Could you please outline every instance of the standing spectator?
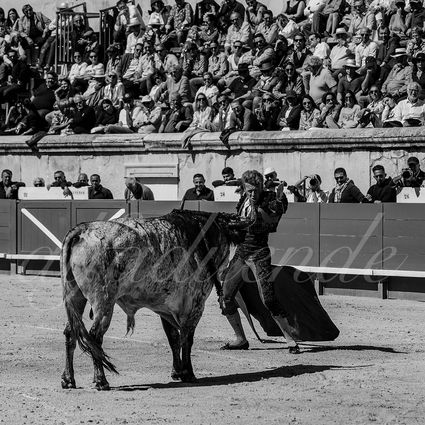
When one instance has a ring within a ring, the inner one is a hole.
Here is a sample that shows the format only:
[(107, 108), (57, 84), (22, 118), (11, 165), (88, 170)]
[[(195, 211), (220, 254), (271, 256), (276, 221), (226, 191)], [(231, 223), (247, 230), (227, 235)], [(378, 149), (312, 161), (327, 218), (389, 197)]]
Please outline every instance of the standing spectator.
[(194, 200), (201, 200), (214, 201), (214, 192), (210, 189), (205, 186), (205, 179), (202, 174), (198, 173), (193, 176), (193, 180), (194, 188), (188, 189), (184, 195), (182, 201)]
[(138, 75), (139, 92), (143, 95), (147, 95), (150, 91), (153, 85), (151, 78), (155, 70), (154, 59), (154, 53), (153, 46), (149, 43), (145, 41), (143, 44), (143, 54), (140, 58), (137, 71), (136, 72)]
[(376, 184), (372, 185), (368, 190), (366, 197), (369, 202), (373, 203), (392, 202), (396, 202), (397, 193), (392, 179), (385, 174), (385, 168), (381, 165), (377, 165), (372, 168), (373, 176), (376, 181)]
[(336, 182), (336, 186), (332, 191), (329, 197), (329, 203), (358, 203), (367, 202), (367, 198), (363, 195), (357, 186), (355, 186), (354, 182), (350, 179), (347, 176), (346, 170), (343, 168), (336, 168), (334, 172), (334, 177)]
[(325, 93), (331, 91), (336, 92), (338, 83), (332, 76), (331, 72), (323, 66), (323, 60), (315, 56), (310, 57), (308, 62), (311, 73), (309, 76), (307, 74), (307, 84), (308, 90), (305, 91), (312, 97), (315, 102), (319, 103)]
[(407, 87), (407, 99), (402, 100), (398, 102), (394, 109), (394, 116), (393, 121), (399, 122), (403, 127), (414, 127), (423, 126), (425, 121), (425, 101), (419, 99), (419, 94), (421, 90), (421, 86), (416, 82), (410, 82)]
[(12, 179), (13, 174), (11, 170), (7, 169), (4, 169), (1, 174), (0, 191), (0, 199), (18, 199), (18, 193), (19, 187), (24, 187), (26, 183), (20, 182), (13, 182)]
[(158, 133), (171, 133), (182, 132), (187, 129), (192, 121), (192, 113), (190, 107), (186, 106), (182, 104), (182, 98), (179, 92), (174, 92), (170, 94), (169, 102), (170, 100), (170, 109), (166, 111), (159, 129)]
[(420, 187), (423, 185), (425, 178), (425, 172), (421, 170), (420, 165), (419, 159), (416, 157), (409, 157), (407, 161), (408, 168), (404, 168), (401, 174), (397, 176), (393, 179), (394, 184), (399, 187)]
[(48, 31), (48, 26), (51, 21), (40, 12), (34, 13), (32, 6), (27, 4), (22, 7), (23, 16), (19, 20), (19, 32), (24, 44), (23, 45), (27, 53), (27, 59), (29, 64), (35, 64), (38, 59), (38, 54), (39, 50), (47, 39)]
[(69, 126), (75, 134), (89, 134), (91, 129), (94, 127), (96, 120), (95, 111), (91, 106), (87, 106), (84, 99), (81, 95), (77, 95), (74, 97), (75, 111), (74, 117), (71, 120)]
[(120, 63), (117, 68), (118, 80), (123, 83), (126, 90), (126, 92), (131, 92), (133, 96), (137, 95), (139, 90), (138, 83), (140, 75), (139, 72), (140, 68), (139, 65), (143, 46), (141, 43), (137, 43), (132, 54), (123, 56)]
[(154, 195), (151, 189), (147, 186), (141, 183), (134, 177), (129, 175), (125, 177), (125, 182), (126, 188), (124, 193), (124, 197), (127, 202), (133, 200), (154, 200)]
[(388, 93), (395, 97), (401, 98), (405, 96), (407, 92), (407, 86), (412, 80), (412, 67), (407, 64), (406, 57), (406, 48), (396, 48), (395, 53), (392, 57), (396, 59), (396, 63), (391, 70), (382, 86), (382, 91), (384, 94)]
[(310, 95), (304, 95), (301, 102), (302, 108), (300, 115), (299, 130), (308, 130), (313, 127), (313, 123), (316, 123), (320, 118), (320, 111), (313, 99)]
[(90, 184), (91, 184), (88, 190), (88, 198), (91, 199), (113, 199), (113, 196), (110, 190), (106, 188), (101, 185), (101, 179), (99, 175), (97, 174), (92, 174), (90, 177)]

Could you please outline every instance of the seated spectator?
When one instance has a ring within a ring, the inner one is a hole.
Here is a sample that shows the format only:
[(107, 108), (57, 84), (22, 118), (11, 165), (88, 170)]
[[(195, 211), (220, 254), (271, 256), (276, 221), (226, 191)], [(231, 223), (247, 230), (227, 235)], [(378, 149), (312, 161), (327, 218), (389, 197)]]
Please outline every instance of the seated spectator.
[(170, 74), (171, 70), (175, 67), (180, 65), (178, 58), (174, 54), (169, 52), (163, 44), (158, 44), (155, 48), (155, 52), (154, 59), (155, 69), (165, 75)]
[(425, 100), (425, 52), (419, 52), (413, 59), (412, 80), (420, 85), (421, 89), (419, 96), (420, 100)]
[(306, 2), (303, 0), (284, 0), (282, 9), (281, 14), (285, 16), (288, 19), (293, 21), (297, 23), (304, 21), (305, 17), (304, 11), (306, 7)]
[(418, 157), (409, 157), (407, 161), (408, 167), (403, 169), (401, 174), (393, 178), (393, 183), (398, 187), (422, 187), (425, 179), (425, 173), (420, 167), (420, 163)]
[(406, 23), (405, 0), (395, 0), (394, 5), (395, 3), (396, 11), (392, 15), (390, 19), (389, 24), (388, 30), (393, 34), (401, 38), (406, 36), (407, 28)]
[(392, 179), (385, 174), (385, 168), (381, 165), (376, 165), (372, 168), (373, 176), (376, 180), (376, 184), (372, 185), (368, 190), (366, 197), (369, 202), (373, 203), (392, 202), (396, 202), (397, 193)]
[(60, 100), (57, 104), (57, 110), (53, 111), (46, 116), (46, 120), (50, 123), (48, 134), (67, 134), (67, 130), (73, 116), (73, 108), (70, 100)]
[(399, 122), (394, 125), (393, 126), (394, 117), (394, 109), (396, 105), (396, 103), (392, 95), (389, 94), (383, 95), (383, 99), (384, 107), (382, 114), (382, 127), (385, 127), (400, 126)]
[(420, 28), (424, 28), (425, 18), (425, 11), (421, 0), (410, 0), (410, 12), (406, 18), (406, 28), (407, 26), (406, 34), (408, 35), (412, 32), (414, 28), (418, 27)]
[(60, 100), (67, 100), (71, 98), (76, 94), (74, 89), (71, 84), (70, 80), (67, 78), (63, 78), (59, 80), (59, 85), (56, 89), (54, 93), (55, 93), (55, 99), (57, 103)]
[(231, 54), (231, 47), (236, 40), (240, 41), (244, 44), (251, 45), (252, 31), (249, 23), (243, 20), (243, 15), (237, 12), (233, 12), (230, 16), (231, 25), (228, 27), (224, 46), (226, 54)]
[(346, 91), (344, 98), (344, 102), (339, 114), (339, 118), (336, 122), (332, 119), (328, 119), (327, 123), (329, 128), (356, 128), (359, 124), (359, 114), (361, 109), (357, 102), (355, 95), (352, 91)]
[(83, 93), (87, 88), (88, 82), (85, 78), (86, 73), (87, 63), (82, 61), (82, 54), (77, 51), (73, 53), (74, 63), (71, 67), (70, 71), (68, 75), (68, 78), (73, 86), (77, 93)]
[(85, 46), (83, 53), (83, 60), (87, 62), (87, 63), (92, 62), (94, 53), (97, 56), (98, 62), (103, 64), (103, 50), (99, 43), (98, 36), (91, 28), (83, 34), (83, 41)]
[(264, 36), (266, 43), (273, 46), (275, 42), (276, 42), (278, 38), (278, 34), (279, 30), (277, 24), (273, 20), (273, 12), (270, 10), (265, 10), (262, 15), (262, 21), (258, 24), (256, 32), (261, 34)]
[(131, 133), (135, 132), (134, 122), (137, 116), (140, 111), (140, 107), (135, 105), (133, 96), (129, 93), (125, 93), (123, 99), (123, 107), (119, 113), (118, 122), (116, 125), (108, 125), (105, 129), (105, 133), (111, 133), (118, 134)]
[(36, 108), (29, 99), (25, 99), (22, 103), (25, 113), (21, 121), (17, 124), (15, 128), (11, 128), (9, 131), (10, 135), (14, 133), (18, 135), (33, 135), (38, 132), (46, 130), (46, 123), (44, 119), (40, 116)]
[(88, 55), (90, 63), (89, 64), (86, 68), (85, 70), (84, 79), (88, 82), (89, 86), (92, 79), (99, 75), (104, 75), (105, 73), (104, 66), (102, 62), (100, 62), (99, 58), (99, 54), (95, 51), (91, 51)]
[(77, 188), (90, 186), (89, 185), (89, 179), (87, 174), (85, 173), (81, 173), (78, 175), (77, 182), (73, 183), (73, 186)]
[(247, 6), (245, 10), (245, 19), (250, 25), (254, 33), (255, 33), (257, 29), (263, 18), (263, 14), (265, 13), (267, 9), (265, 5), (261, 3), (256, 0), (246, 0)]
[(147, 95), (150, 91), (153, 85), (151, 78), (154, 73), (155, 69), (154, 60), (154, 52), (153, 47), (150, 43), (145, 41), (143, 44), (143, 48), (142, 55), (140, 58), (137, 71), (136, 72), (139, 77), (137, 81), (139, 85), (139, 92), (143, 95)]
[(238, 65), (238, 76), (233, 79), (226, 90), (223, 91), (223, 94), (229, 95), (233, 94), (235, 100), (241, 100), (244, 106), (249, 108), (252, 106), (252, 102), (253, 96), (252, 91), (257, 82), (254, 78), (251, 77), (249, 71), (249, 67), (247, 63), (243, 63)]
[(295, 92), (290, 90), (287, 90), (284, 103), (278, 118), (279, 125), (282, 131), (285, 130), (298, 130), (299, 126), (301, 111), (302, 108), (300, 103), (299, 98)]
[[(294, 187), (297, 189), (298, 193), (304, 189), (305, 189), (304, 194), (296, 202), (319, 203), (328, 203), (328, 193), (321, 189), (322, 178), (318, 174), (314, 174), (309, 176), (305, 176), (297, 182), (295, 183)], [(306, 183), (308, 179), (308, 188)]]
[(324, 5), (313, 13), (312, 25), (311, 30), (314, 33), (321, 33), (325, 32), (330, 35), (334, 35), (340, 20), (344, 5), (344, 0), (325, 0), (322, 4)]
[(268, 92), (273, 92), (279, 82), (279, 78), (274, 71), (274, 66), (272, 62), (263, 62), (260, 67), (261, 76), (260, 77), (255, 85), (252, 90), (253, 95), (252, 108), (254, 111), (258, 106), (261, 101), (263, 93)]
[(154, 195), (151, 189), (147, 186), (139, 182), (135, 177), (131, 176), (125, 176), (125, 182), (126, 188), (124, 194), (124, 198), (127, 202), (133, 200), (154, 200)]
[(116, 71), (111, 71), (106, 77), (106, 84), (103, 89), (103, 94), (104, 98), (110, 99), (112, 103), (115, 108), (120, 108), (124, 96), (125, 90), (123, 83), (118, 82), (118, 77)]
[(392, 57), (395, 59), (396, 63), (389, 73), (387, 78), (382, 86), (382, 91), (384, 95), (388, 93), (394, 97), (401, 98), (405, 96), (407, 92), (407, 86), (412, 80), (412, 67), (407, 63), (406, 58), (406, 48), (396, 48), (395, 53)]
[(33, 181), (33, 186), (36, 187), (45, 187), (45, 180), (41, 177), (36, 177)]
[(357, 91), (354, 90), (359, 103), (363, 108), (369, 100), (367, 95), (371, 87), (376, 84), (380, 87), (382, 83), (381, 79), (380, 81), (381, 67), (377, 63), (376, 58), (370, 56), (366, 58), (366, 73), (361, 84), (361, 89)]
[(199, 173), (194, 175), (193, 180), (194, 188), (188, 189), (184, 195), (182, 201), (196, 200), (201, 200), (214, 201), (214, 192), (210, 189), (205, 186), (205, 177)]
[(99, 175), (97, 174), (92, 174), (90, 177), (90, 186), (88, 190), (88, 198), (91, 199), (113, 199), (113, 196), (110, 190), (106, 188), (101, 185), (101, 179)]
[(400, 126), (407, 127), (416, 127), (424, 125), (425, 117), (425, 101), (419, 99), (419, 94), (421, 90), (421, 86), (416, 82), (412, 82), (408, 84), (407, 91), (407, 98), (398, 102), (394, 109), (394, 114), (393, 123), (396, 122), (400, 123)]
[(57, 83), (58, 81), (56, 72), (49, 72), (46, 76), (45, 82), (41, 84), (38, 88), (34, 90), (34, 94), (31, 99), (33, 104), (38, 112), (40, 116), (44, 118), (47, 114), (53, 110), (53, 107), (56, 101), (56, 89), (58, 88)]
[(181, 102), (185, 104), (189, 103), (192, 98), (190, 90), (189, 81), (187, 77), (183, 75), (183, 70), (181, 66), (178, 66), (173, 68), (170, 74), (165, 81), (158, 91), (158, 99), (153, 100), (162, 102), (167, 101), (171, 103), (170, 95), (175, 92), (179, 93), (181, 97)]
[(308, 130), (313, 127), (313, 125), (319, 120), (320, 116), (320, 111), (318, 107), (311, 96), (307, 95), (303, 95), (301, 102), (302, 109), (301, 109), (299, 125), (299, 130)]
[(191, 108), (182, 104), (182, 97), (179, 92), (175, 92), (170, 95), (170, 109), (166, 111), (159, 129), (158, 133), (170, 133), (183, 132), (188, 128), (192, 121), (192, 115)]
[(293, 63), (287, 62), (284, 67), (284, 71), (283, 75), (280, 75), (280, 80), (274, 88), (272, 93), (278, 98), (282, 98), (288, 90), (294, 92), (300, 96), (304, 94), (304, 87), (301, 75), (297, 72)]
[(275, 98), (272, 93), (267, 92), (263, 94), (261, 102), (255, 110), (255, 115), (258, 123), (261, 130), (270, 131), (275, 131), (280, 129), (278, 117), (280, 113), (281, 107), (280, 101)]
[(4, 124), (1, 129), (4, 134), (6, 134), (10, 132), (13, 133), (17, 126), (19, 122), (21, 122), (27, 113), (21, 101), (17, 101), (15, 105), (10, 108), (8, 113)]
[(26, 90), (27, 84), (29, 83), (31, 76), (31, 72), (29, 67), (23, 59), (18, 58), (18, 53), (14, 50), (10, 50), (7, 54), (7, 58), (11, 65), (10, 71), (8, 72), (7, 83), (0, 87), (0, 103), (13, 102), (18, 94)]
[(157, 133), (159, 129), (161, 122), (162, 114), (161, 107), (155, 104), (152, 98), (148, 95), (142, 97), (141, 102), (142, 106), (139, 111), (134, 121), (134, 127), (137, 128), (138, 133), (147, 134), (153, 133)]
[(230, 120), (229, 127), (232, 131), (254, 131), (258, 130), (259, 126), (256, 118), (254, 114), (248, 109), (244, 107), (242, 102), (239, 98), (239, 100), (234, 100), (231, 104), (232, 112), (230, 116)]
[(275, 54), (274, 50), (272, 46), (266, 42), (264, 35), (260, 33), (256, 33), (253, 39), (254, 47), (252, 51), (251, 68), (250, 73), (253, 78), (259, 78), (262, 74), (260, 68), (263, 63), (273, 63), (275, 58)]
[(220, 79), (218, 83), (218, 87), (222, 89), (230, 85), (234, 78), (238, 76), (238, 67), (240, 58), (243, 54), (243, 49), (244, 45), (237, 39), (232, 46), (232, 53), (227, 57), (228, 67), (228, 72)]
[(410, 35), (411, 39), (407, 41), (406, 49), (406, 53), (409, 57), (413, 57), (420, 52), (424, 51), (425, 44), (424, 37), (424, 32), (422, 27), (413, 27), (413, 28)]
[(219, 94), (217, 101), (219, 109), (217, 113), (213, 119), (211, 127), (211, 131), (221, 132), (227, 128), (230, 128), (230, 116), (232, 111), (230, 105), (230, 101), (229, 97), (223, 94)]
[(359, 116), (360, 127), (373, 127), (377, 128), (382, 127), (382, 114), (385, 107), (384, 101), (379, 87), (375, 85), (370, 88), (369, 93), (369, 98), (370, 102), (365, 109), (361, 110)]
[(335, 93), (329, 92), (323, 96), (320, 108), (320, 115), (317, 119), (313, 121), (313, 127), (335, 128), (335, 123), (337, 123), (339, 119), (341, 110), (341, 106), (338, 102)]
[(191, 42), (187, 42), (183, 51), (183, 60), (182, 64), (183, 70), (183, 75), (187, 76), (189, 80), (192, 97), (196, 94), (197, 89), (201, 86), (203, 81), (202, 79), (204, 74), (208, 69), (208, 62), (207, 51), (202, 47), (198, 48), (196, 44)]
[(335, 34), (336, 39), (337, 43), (331, 50), (329, 56), (331, 68), (333, 71), (333, 77), (337, 80), (338, 75), (343, 73), (344, 67), (346, 65), (347, 61), (352, 55), (352, 53), (348, 47), (347, 42), (347, 33), (345, 28), (337, 28)]
[(105, 74), (95, 74), (90, 81), (88, 88), (83, 94), (83, 98), (85, 99), (86, 105), (97, 109), (104, 96), (105, 78)]
[(162, 84), (165, 80), (165, 77), (163, 73), (158, 71), (155, 71), (151, 78), (153, 83), (153, 85), (149, 93), (149, 95), (152, 99), (156, 99), (158, 97), (158, 93), (160, 88)]
[(301, 73), (305, 65), (309, 63), (308, 59), (311, 57), (311, 53), (306, 47), (306, 41), (305, 36), (301, 33), (296, 33), (294, 36), (294, 43), (285, 60), (293, 63), (297, 71), (297, 72)]
[(11, 8), (8, 12), (5, 24), (6, 29), (9, 34), (13, 32), (18, 31), (19, 27), (19, 20), (20, 18), (18, 13), (16, 9), (15, 8)]
[(344, 98), (347, 91), (350, 91), (354, 93), (358, 93), (361, 89), (363, 78), (357, 73), (358, 67), (353, 59), (347, 59), (344, 68), (344, 74), (339, 80), (337, 90), (337, 99), (339, 103), (344, 103)]
[(212, 75), (214, 85), (215, 84), (228, 73), (228, 63), (227, 58), (225, 54), (219, 50), (219, 46), (216, 42), (212, 42), (209, 46), (211, 53), (208, 59), (208, 70)]
[(381, 70), (379, 80), (383, 82), (385, 81), (389, 73), (395, 62), (392, 56), (395, 52), (395, 50), (398, 46), (399, 42), (399, 36), (392, 36), (388, 27), (382, 26), (379, 29), (379, 39), (381, 42), (378, 46), (377, 60), (377, 64), (379, 65)]
[(361, 28), (368, 28), (372, 30), (376, 29), (376, 21), (375, 16), (373, 11), (366, 7), (364, 0), (354, 0), (353, 6), (350, 17), (350, 24), (348, 29), (348, 33), (352, 35), (356, 34)]
[(208, 72), (204, 73), (203, 78), (204, 85), (201, 86), (196, 93), (195, 98), (196, 99), (198, 98), (199, 94), (203, 94), (206, 96), (207, 100), (209, 106), (213, 106), (217, 101), (217, 96), (219, 93), (218, 87), (213, 84), (213, 77), (211, 73), (212, 72)]
[(138, 95), (138, 86), (137, 82), (140, 76), (139, 73), (139, 64), (143, 47), (142, 43), (137, 43), (134, 49), (134, 53), (123, 55), (118, 66), (116, 70), (117, 72), (118, 80), (123, 83), (127, 92), (131, 92), (133, 96)]
[(193, 10), (191, 5), (183, 0), (175, 0), (176, 4), (172, 6), (170, 12), (165, 28), (167, 34), (169, 38), (173, 39), (178, 45), (184, 43), (187, 34), (189, 29), (193, 23)]
[(116, 125), (118, 122), (119, 114), (117, 110), (113, 105), (110, 99), (105, 98), (101, 102), (99, 106), (99, 110), (96, 116), (96, 121), (94, 127), (90, 131), (91, 134), (101, 133), (101, 134), (105, 133), (105, 130), (108, 125)]
[(26, 50), (26, 56), (29, 64), (35, 64), (38, 59), (36, 55), (36, 48), (40, 49), (46, 40), (48, 33), (48, 27), (51, 21), (40, 12), (34, 12), (32, 6), (27, 4), (22, 7), (23, 16), (19, 19), (18, 30), (23, 42), (24, 49)]
[(112, 44), (106, 49), (107, 59), (105, 70), (105, 75), (109, 75), (116, 72), (121, 59), (119, 52), (120, 52), (120, 46), (117, 44)]
[(376, 58), (378, 53), (378, 45), (374, 42), (370, 40), (371, 30), (366, 27), (362, 27), (359, 32), (362, 40), (360, 44), (356, 46), (355, 51), (355, 58), (356, 64), (360, 69), (360, 74), (364, 74), (366, 70), (366, 58), (371, 57)]
[(313, 56), (318, 57), (323, 60), (329, 58), (330, 53), (330, 49), (328, 44), (325, 42), (321, 42), (321, 37), (319, 33), (313, 33), (309, 35), (308, 42), (308, 47), (312, 55)]
[(336, 183), (335, 187), (330, 194), (328, 202), (331, 203), (360, 203), (367, 202), (366, 198), (361, 192), (351, 179), (348, 178), (345, 168), (336, 168), (334, 172), (334, 176)]
[(24, 187), (25, 183), (22, 182), (12, 181), (13, 174), (11, 170), (7, 169), (4, 169), (1, 174), (0, 191), (0, 199), (18, 199), (18, 193), (19, 187)]
[(69, 126), (73, 133), (78, 134), (89, 134), (91, 129), (94, 127), (96, 121), (95, 110), (91, 106), (87, 106), (84, 99), (81, 95), (77, 95), (74, 97), (75, 111), (73, 118), (71, 118)]
[(212, 44), (217, 42), (220, 34), (217, 26), (217, 22), (216, 15), (212, 13), (206, 13), (203, 17), (203, 22), (201, 26), (198, 26), (198, 32), (197, 36), (199, 37), (197, 42), (200, 46), (205, 45), (209, 45), (210, 48)]
[(313, 99), (316, 103), (320, 103), (322, 96), (329, 91), (336, 92), (338, 83), (332, 76), (331, 72), (323, 66), (323, 60), (315, 56), (311, 56), (309, 59), (307, 68), (311, 73), (306, 75), (307, 81), (307, 87), (306, 91)]

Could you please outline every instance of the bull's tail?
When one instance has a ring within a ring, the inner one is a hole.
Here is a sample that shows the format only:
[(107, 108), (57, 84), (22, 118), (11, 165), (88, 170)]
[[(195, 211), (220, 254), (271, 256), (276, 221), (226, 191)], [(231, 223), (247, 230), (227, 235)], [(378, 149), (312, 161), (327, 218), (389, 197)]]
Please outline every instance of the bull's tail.
[(82, 296), (81, 291), (73, 275), (71, 266), (69, 262), (73, 246), (77, 244), (80, 238), (81, 233), (87, 228), (87, 224), (81, 224), (73, 229), (66, 235), (61, 252), (61, 270), (63, 294), (64, 303), (69, 325), (71, 332), (75, 337), (82, 351), (89, 355), (106, 369), (111, 372), (118, 373), (114, 365), (110, 362), (109, 357), (104, 351), (101, 346), (87, 330), (82, 319), (82, 315), (75, 306), (74, 299), (75, 295)]

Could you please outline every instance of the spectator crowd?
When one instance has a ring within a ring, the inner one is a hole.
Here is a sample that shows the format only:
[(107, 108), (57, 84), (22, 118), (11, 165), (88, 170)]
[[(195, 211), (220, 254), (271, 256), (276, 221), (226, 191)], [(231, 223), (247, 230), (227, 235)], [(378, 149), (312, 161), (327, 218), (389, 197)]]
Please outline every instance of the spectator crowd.
[[(59, 22), (48, 18), (28, 4), (21, 11), (0, 9), (0, 104), (7, 105), (1, 118), (1, 134), (26, 134), (153, 133), (181, 132), (182, 147), (189, 147), (191, 137), (198, 132), (221, 131), (221, 140), (226, 143), (231, 132), (253, 130), (308, 130), (314, 128), (348, 128), (422, 126), (425, 122), (425, 9), (421, 1), (387, 0), (283, 0), (283, 8), (277, 16), (258, 0), (246, 0), (246, 6), (236, 0), (224, 0), (220, 5), (214, 0), (201, 0), (193, 6), (183, 0), (173, 0), (168, 7), (160, 0), (151, 0), (151, 9), (144, 18), (139, 8), (123, 0), (118, 0), (114, 10), (112, 42), (108, 45), (100, 45), (101, 36), (90, 27), (87, 17), (63, 4), (59, 8), (68, 18)], [(55, 69), (55, 55), (59, 45), (69, 49), (73, 62)], [(66, 35), (68, 45), (60, 39)]]

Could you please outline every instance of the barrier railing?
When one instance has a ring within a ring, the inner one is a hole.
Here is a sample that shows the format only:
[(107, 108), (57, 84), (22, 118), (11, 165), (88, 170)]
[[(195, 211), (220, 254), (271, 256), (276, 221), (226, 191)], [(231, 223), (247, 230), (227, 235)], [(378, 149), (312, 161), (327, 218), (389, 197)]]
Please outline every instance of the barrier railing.
[[(272, 263), (277, 267), (291, 265), (303, 271), (320, 275), (350, 275), (375, 277), (368, 282), (379, 286), (385, 298), (385, 277), (410, 278), (425, 278), (425, 219), (422, 205), (408, 204), (333, 204), (309, 204), (293, 203), (280, 222), (276, 233), (270, 235), (269, 243), (272, 253)], [(59, 259), (61, 242), (67, 231), (78, 223), (97, 220), (107, 220), (119, 217), (125, 214), (142, 218), (161, 216), (182, 205), (179, 201), (135, 201), (128, 203), (118, 200), (99, 200), (77, 201), (0, 201), (0, 263), (5, 271), (7, 261), (26, 261), (37, 260), (50, 261)], [(185, 209), (200, 210), (214, 212), (233, 212), (236, 204), (201, 201), (190, 201), (185, 203)], [(416, 292), (425, 292), (423, 285)]]

